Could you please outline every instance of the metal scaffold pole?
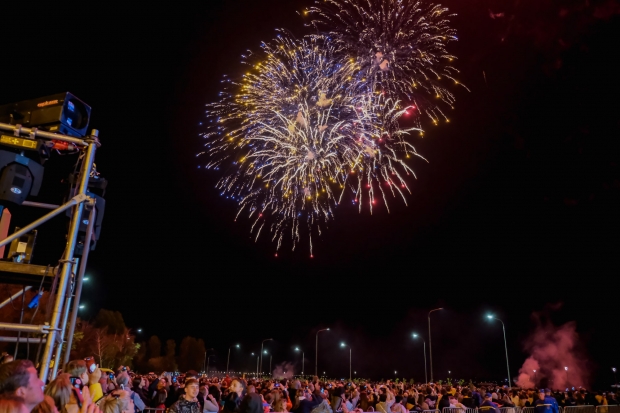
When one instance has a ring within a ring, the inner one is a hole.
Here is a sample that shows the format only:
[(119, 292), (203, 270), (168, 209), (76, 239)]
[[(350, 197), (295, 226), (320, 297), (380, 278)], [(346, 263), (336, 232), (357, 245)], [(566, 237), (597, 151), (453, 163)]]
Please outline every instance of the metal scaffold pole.
[[(74, 254), (84, 203), (82, 202), (74, 207), (67, 238), (67, 243), (65, 251), (61, 260), (60, 277), (54, 308), (50, 324), (50, 329), (44, 351), (39, 374), (40, 379), (45, 382), (48, 376), (55, 344), (61, 346), (63, 343), (55, 343), (58, 339), (60, 329), (66, 328), (66, 325), (60, 325), (63, 318), (63, 303), (67, 290), (74, 262)], [(80, 182), (78, 190), (76, 194), (77, 196), (86, 194), (88, 184), (93, 164), (97, 146), (96, 141), (91, 141), (88, 145), (80, 173)], [(58, 364), (61, 360), (55, 360)]]

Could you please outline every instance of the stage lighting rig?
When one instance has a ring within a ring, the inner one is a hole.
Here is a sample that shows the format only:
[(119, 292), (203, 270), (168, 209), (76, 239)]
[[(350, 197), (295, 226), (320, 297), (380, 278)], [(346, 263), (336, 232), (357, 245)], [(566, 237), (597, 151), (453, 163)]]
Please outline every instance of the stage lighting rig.
[(91, 107), (69, 92), (57, 94), (0, 106), (0, 122), (31, 128), (35, 127), (41, 130), (77, 137), (83, 137), (87, 135), (91, 111)]

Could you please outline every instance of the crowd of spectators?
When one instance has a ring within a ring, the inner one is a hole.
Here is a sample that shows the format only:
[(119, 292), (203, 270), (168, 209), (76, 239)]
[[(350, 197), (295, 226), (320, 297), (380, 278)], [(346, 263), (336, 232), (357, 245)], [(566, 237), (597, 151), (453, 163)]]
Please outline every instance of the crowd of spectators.
[(515, 408), (532, 407), (536, 413), (559, 413), (559, 407), (586, 405), (619, 405), (614, 392), (592, 392), (582, 389), (552, 392), (548, 389), (521, 389), (490, 385), (467, 386), (432, 384), (417, 384), (401, 382), (339, 381), (325, 381), (315, 377), (311, 379), (248, 379), (226, 376), (221, 379), (203, 377), (193, 370), (181, 375), (169, 373), (139, 375), (122, 366), (115, 372), (104, 372), (95, 365), (91, 367), (83, 360), (75, 360), (68, 363), (57, 377), (46, 385), (39, 378), (33, 364), (26, 360), (16, 360), (0, 365), (0, 413), (138, 413), (147, 411), (177, 413), (259, 413), (282, 412), (305, 413), (356, 413), (369, 412), (392, 413), (417, 413), (429, 410), (457, 409), (450, 413), (466, 413), (466, 409), (476, 409), (489, 413), (500, 413), (499, 407)]

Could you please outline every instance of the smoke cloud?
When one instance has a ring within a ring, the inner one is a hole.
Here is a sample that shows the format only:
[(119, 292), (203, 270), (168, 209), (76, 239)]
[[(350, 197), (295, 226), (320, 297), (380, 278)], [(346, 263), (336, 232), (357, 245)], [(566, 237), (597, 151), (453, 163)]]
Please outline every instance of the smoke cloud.
[(537, 326), (533, 333), (527, 338), (524, 344), (525, 351), (530, 354), (520, 369), (516, 384), (521, 387), (528, 388), (540, 386), (542, 382), (555, 389), (562, 389), (569, 387), (587, 386), (589, 377), (584, 355), (580, 350), (578, 336), (575, 322), (569, 322), (559, 327), (554, 326), (550, 321), (539, 314), (533, 315), (537, 322)]
[(289, 379), (293, 378), (294, 374), (294, 363), (284, 362), (276, 366), (272, 373), (274, 378), (279, 380), (284, 378)]

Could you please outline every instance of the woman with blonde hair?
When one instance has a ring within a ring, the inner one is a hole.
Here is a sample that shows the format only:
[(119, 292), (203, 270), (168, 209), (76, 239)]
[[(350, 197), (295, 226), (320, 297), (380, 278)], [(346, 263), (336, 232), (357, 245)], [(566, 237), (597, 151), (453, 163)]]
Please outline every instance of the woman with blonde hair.
[(35, 407), (31, 412), (32, 413), (59, 413), (54, 401), (51, 396), (45, 395), (44, 401), (43, 401), (37, 405)]
[(102, 403), (101, 412), (104, 413), (134, 413), (134, 404), (129, 392), (125, 390), (116, 390), (111, 393), (105, 397)]
[(287, 399), (280, 390), (274, 390), (272, 391), (273, 397), (273, 411), (276, 412), (287, 412)]
[(69, 374), (64, 373), (57, 375), (59, 376), (47, 385), (43, 394), (52, 398), (57, 409), (61, 413), (67, 413), (66, 407), (71, 401), (72, 386)]

